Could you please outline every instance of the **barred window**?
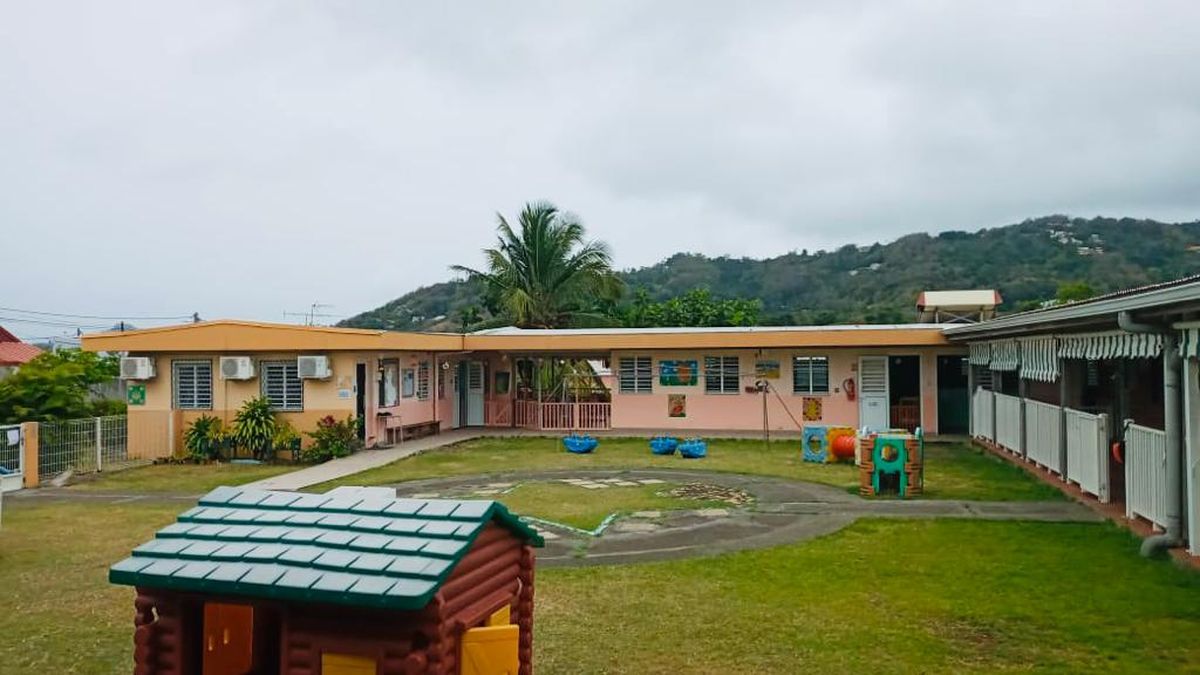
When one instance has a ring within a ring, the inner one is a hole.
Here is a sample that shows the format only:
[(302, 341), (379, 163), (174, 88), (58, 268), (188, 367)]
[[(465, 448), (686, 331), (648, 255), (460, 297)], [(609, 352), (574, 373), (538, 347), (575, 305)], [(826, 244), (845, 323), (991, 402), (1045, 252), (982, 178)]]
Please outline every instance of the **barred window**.
[(199, 409), (208, 410), (212, 409), (212, 360), (182, 360), (172, 362), (173, 405), (175, 409)]
[(808, 394), (827, 394), (829, 390), (829, 371), (828, 358), (823, 356), (796, 356), (793, 360), (793, 393)]
[(418, 364), (417, 377), (417, 391), (416, 396), (418, 400), (428, 400), (430, 395), (430, 363), (427, 361), (423, 361)]
[(737, 356), (706, 356), (704, 360), (705, 393), (737, 394), (739, 390), (739, 360)]
[(652, 358), (648, 356), (637, 356), (633, 357), (623, 357), (619, 359), (618, 377), (620, 393), (647, 394), (652, 392), (653, 377)]
[(260, 363), (260, 375), (262, 395), (267, 398), (273, 410), (290, 411), (303, 411), (303, 381), (299, 379), (296, 360), (289, 361), (269, 361)]

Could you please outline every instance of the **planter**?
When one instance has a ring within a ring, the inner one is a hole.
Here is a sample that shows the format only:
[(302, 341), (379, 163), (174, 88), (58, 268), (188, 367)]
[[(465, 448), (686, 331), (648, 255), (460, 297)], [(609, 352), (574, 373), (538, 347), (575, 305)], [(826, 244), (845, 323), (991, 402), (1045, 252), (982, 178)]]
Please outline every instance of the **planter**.
[(658, 455), (673, 455), (679, 445), (678, 439), (671, 437), (656, 437), (651, 439), (649, 444), (653, 454)]

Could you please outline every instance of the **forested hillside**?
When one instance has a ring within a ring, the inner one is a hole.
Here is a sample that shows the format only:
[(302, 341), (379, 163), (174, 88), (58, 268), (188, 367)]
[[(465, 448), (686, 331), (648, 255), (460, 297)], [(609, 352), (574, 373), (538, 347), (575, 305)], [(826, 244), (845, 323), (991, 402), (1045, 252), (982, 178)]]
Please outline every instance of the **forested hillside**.
[[(811, 324), (868, 322), (905, 322), (915, 320), (915, 296), (922, 290), (977, 288), (998, 288), (1005, 300), (1002, 311), (1014, 311), (1055, 297), (1060, 284), (1082, 282), (1098, 293), (1200, 273), (1200, 221), (1172, 224), (1143, 220), (1102, 218), (1085, 219), (1051, 216), (976, 232), (950, 231), (935, 235), (920, 233), (872, 246), (846, 246), (834, 251), (796, 251), (764, 260), (678, 253), (653, 266), (620, 272), (627, 285), (626, 303), (642, 288), (651, 300), (664, 300), (697, 288), (707, 288), (718, 298), (758, 299), (762, 302), (761, 324)], [(417, 289), (383, 306), (348, 319), (342, 325), (399, 329), (456, 330), (489, 315), (480, 285), (453, 281)]]

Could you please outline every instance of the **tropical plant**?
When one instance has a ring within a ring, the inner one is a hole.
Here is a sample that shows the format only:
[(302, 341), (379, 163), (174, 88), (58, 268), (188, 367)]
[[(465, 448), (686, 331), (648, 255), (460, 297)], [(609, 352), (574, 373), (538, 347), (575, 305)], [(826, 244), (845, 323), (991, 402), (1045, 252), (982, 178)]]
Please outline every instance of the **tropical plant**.
[(226, 435), (222, 421), (217, 417), (210, 415), (203, 415), (191, 422), (185, 430), (183, 437), (184, 445), (191, 458), (196, 461), (209, 461), (219, 457), (222, 443)]
[(300, 435), (292, 425), (287, 420), (277, 420), (271, 444), (274, 451), (294, 449), (300, 440)]
[(240, 448), (250, 451), (256, 459), (263, 460), (269, 459), (272, 441), (276, 430), (276, 423), (268, 398), (258, 397), (246, 401), (238, 411), (235, 416), (231, 437), (232, 441)]
[(608, 321), (601, 308), (615, 303), (622, 293), (622, 284), (611, 269), (611, 259), (607, 245), (597, 241), (586, 241), (584, 227), (575, 217), (560, 212), (554, 205), (547, 202), (527, 203), (519, 217), (519, 232), (514, 230), (503, 216), (498, 214), (498, 246), (484, 250), (487, 269), (483, 271), (460, 265), (451, 268), (484, 283), (486, 298), (506, 321), (523, 328), (551, 328)]
[(319, 420), (315, 431), (305, 432), (314, 442), (302, 452), (301, 456), (304, 461), (315, 462), (323, 462), (333, 458), (348, 456), (358, 448), (360, 444), (357, 431), (357, 421), (352, 415), (343, 420), (337, 420), (332, 415), (328, 415)]

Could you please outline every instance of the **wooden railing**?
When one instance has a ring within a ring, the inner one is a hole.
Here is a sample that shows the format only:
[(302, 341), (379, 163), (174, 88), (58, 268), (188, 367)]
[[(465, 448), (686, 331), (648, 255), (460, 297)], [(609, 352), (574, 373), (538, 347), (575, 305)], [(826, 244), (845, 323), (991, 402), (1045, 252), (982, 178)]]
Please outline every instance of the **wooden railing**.
[(976, 438), (980, 438), (994, 442), (993, 392), (979, 387), (974, 393), (972, 404), (973, 408), (973, 424), (972, 433)]
[(507, 427), (512, 426), (513, 418), (513, 402), (508, 399), (492, 399), (486, 401), (485, 410), (485, 426)]
[(1020, 429), (1021, 399), (1017, 397), (995, 393), (995, 424), (996, 434), (995, 443), (1000, 446), (1012, 452), (1019, 452), (1021, 439)]
[(1129, 423), (1126, 427), (1124, 436), (1125, 446), (1126, 508), (1128, 517), (1140, 516), (1159, 526), (1166, 527), (1166, 487), (1167, 483), (1166, 460), (1166, 440), (1164, 431)]
[(1059, 406), (1028, 399), (1024, 401), (1026, 421), (1025, 436), (1025, 447), (1028, 459), (1056, 473), (1061, 474), (1061, 463), (1059, 450), (1061, 429), (1062, 410)]
[(587, 431), (607, 430), (611, 428), (611, 402), (539, 402), (530, 400), (518, 400), (513, 403), (513, 427), (550, 431), (570, 431), (574, 430)]
[(1084, 491), (1096, 496), (1099, 501), (1106, 503), (1110, 500), (1108, 461), (1108, 416), (1103, 414), (1092, 414), (1068, 408), (1064, 408), (1064, 421), (1066, 426), (1067, 480), (1076, 483)]

